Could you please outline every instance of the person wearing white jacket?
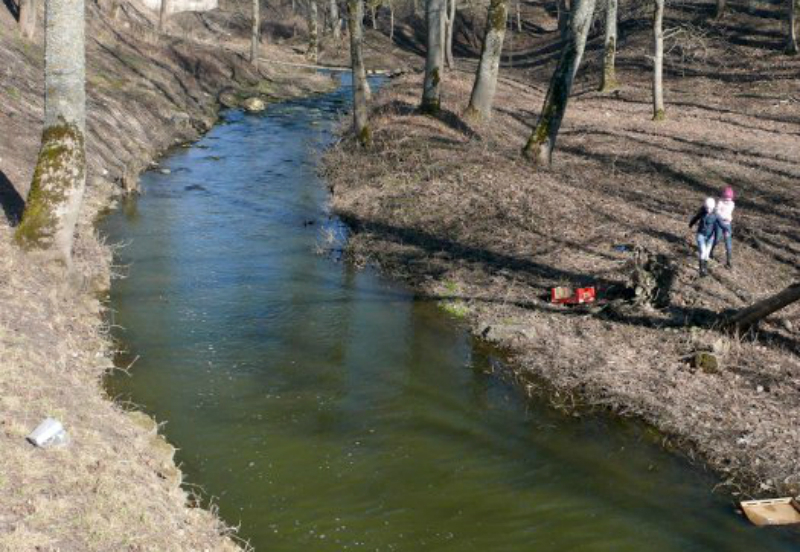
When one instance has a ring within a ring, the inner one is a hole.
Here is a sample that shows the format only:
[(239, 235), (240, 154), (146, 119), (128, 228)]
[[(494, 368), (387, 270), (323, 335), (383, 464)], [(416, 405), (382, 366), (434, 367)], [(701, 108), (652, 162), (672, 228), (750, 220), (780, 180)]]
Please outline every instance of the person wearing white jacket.
[(732, 187), (728, 186), (723, 190), (721, 198), (716, 203), (715, 215), (717, 214), (719, 231), (712, 247), (712, 255), (713, 253), (713, 248), (720, 239), (720, 232), (725, 243), (726, 255), (726, 268), (732, 269), (732, 226), (733, 212), (735, 207), (734, 198), (735, 195)]

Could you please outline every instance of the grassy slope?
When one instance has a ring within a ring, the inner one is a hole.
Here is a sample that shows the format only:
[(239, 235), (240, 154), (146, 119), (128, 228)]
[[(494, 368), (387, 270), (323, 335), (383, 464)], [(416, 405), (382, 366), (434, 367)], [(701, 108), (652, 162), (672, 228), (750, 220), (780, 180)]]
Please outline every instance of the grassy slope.
[[(187, 497), (172, 459), (173, 449), (156, 436), (153, 424), (145, 418), (131, 418), (103, 396), (100, 378), (111, 366), (112, 347), (103, 318), (104, 308), (95, 292), (108, 287), (112, 258), (111, 249), (97, 238), (91, 222), (125, 181), (135, 185), (137, 173), (169, 145), (195, 137), (215, 120), (217, 92), (223, 87), (256, 85), (266, 79), (271, 95), (283, 97), (329, 88), (330, 80), (273, 70), (254, 71), (243, 57), (227, 48), (244, 48), (245, 41), (236, 38), (238, 29), (247, 29), (247, 19), (237, 14), (179, 15), (172, 19), (172, 28), (199, 41), (156, 36), (151, 15), (134, 4), (124, 3), (115, 21), (107, 4), (87, 3), (88, 189), (75, 250), (77, 273), (70, 278), (59, 268), (42, 264), (33, 256), (24, 256), (11, 244), (12, 225), (21, 211), (36, 157), (43, 113), (42, 42), (26, 43), (18, 39), (14, 21), (4, 9), (0, 13), (0, 49), (5, 66), (0, 82), (0, 201), (5, 215), (0, 218), (0, 550), (238, 550), (217, 517), (204, 509), (187, 507)], [(23, 439), (46, 416), (59, 417), (71, 435), (72, 444), (63, 450), (37, 450)], [(291, 58), (285, 51), (265, 45), (265, 55)], [(225, 36), (224, 48), (220, 48), (220, 36)]]
[[(453, 312), (465, 314), (475, 331), (509, 348), (524, 379), (555, 386), (554, 402), (598, 406), (647, 419), (694, 456), (701, 456), (747, 494), (800, 492), (799, 437), (795, 415), (800, 403), (800, 304), (779, 314), (762, 326), (758, 341), (736, 341), (703, 327), (714, 312), (742, 305), (779, 290), (798, 277), (800, 213), (800, 103), (796, 94), (800, 60), (781, 54), (780, 6), (767, 4), (751, 15), (746, 4), (732, 1), (730, 15), (718, 23), (706, 20), (711, 4), (690, 3), (671, 11), (667, 27), (687, 29), (668, 42), (666, 85), (668, 121), (652, 123), (646, 53), (651, 44), (646, 21), (627, 13), (619, 59), (621, 90), (607, 97), (596, 92), (602, 37), (593, 38), (564, 123), (552, 170), (535, 170), (518, 155), (541, 106), (556, 52), (552, 17), (535, 7), (525, 6), (531, 30), (515, 55), (514, 70), (504, 69), (492, 122), (471, 127), (458, 118), (467, 103), (472, 79), (468, 62), (445, 77), (444, 114), (438, 120), (416, 114), (421, 76), (405, 76), (379, 95), (373, 110), (375, 150), (364, 154), (345, 141), (330, 154), (328, 166), (337, 209), (357, 230), (350, 251), (359, 262), (374, 262), (414, 283), (423, 295), (442, 302)], [(617, 294), (629, 284), (632, 253), (614, 249), (618, 245), (636, 245), (672, 264), (675, 277), (667, 308), (623, 308), (595, 313), (550, 306), (546, 299), (550, 286), (595, 283), (605, 296)], [(707, 195), (714, 195), (727, 183), (737, 188), (735, 267), (730, 273), (717, 264), (710, 279), (698, 280), (689, 219)], [(715, 349), (722, 355), (723, 371), (711, 374), (693, 369), (686, 360), (696, 351)]]

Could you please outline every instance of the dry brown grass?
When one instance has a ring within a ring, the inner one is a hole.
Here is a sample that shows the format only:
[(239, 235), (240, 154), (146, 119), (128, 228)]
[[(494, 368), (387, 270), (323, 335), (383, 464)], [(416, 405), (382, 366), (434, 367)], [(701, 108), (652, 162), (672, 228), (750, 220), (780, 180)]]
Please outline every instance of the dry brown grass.
[[(173, 448), (155, 436), (155, 428), (146, 419), (134, 418), (104, 396), (101, 378), (112, 367), (112, 344), (103, 320), (104, 308), (99, 292), (108, 289), (113, 252), (97, 236), (92, 222), (126, 181), (135, 181), (139, 171), (172, 144), (194, 138), (216, 119), (216, 95), (222, 87), (262, 85), (275, 97), (288, 97), (330, 88), (330, 79), (278, 69), (253, 70), (243, 57), (232, 50), (246, 43), (238, 38), (211, 47), (174, 36), (159, 38), (153, 30), (153, 16), (134, 3), (126, 3), (119, 21), (113, 21), (105, 3), (87, 5), (88, 156), (89, 180), (75, 251), (76, 271), (71, 275), (17, 249), (12, 243), (13, 224), (20, 212), (36, 158), (43, 114), (42, 43), (24, 44), (17, 36), (13, 19), (0, 9), (0, 46), (6, 66), (0, 90), (6, 95), (0, 107), (0, 216), (0, 265), (0, 551), (170, 551), (239, 550), (235, 535), (211, 511), (193, 507), (172, 458)], [(36, 449), (24, 439), (47, 415), (61, 419), (72, 439), (71, 445), (61, 449)], [(292, 56), (284, 50), (265, 45), (265, 55)], [(173, 32), (182, 20), (196, 15), (175, 16)], [(184, 28), (194, 29), (190, 20)]]
[[(708, 326), (716, 312), (741, 306), (779, 290), (797, 278), (800, 210), (800, 107), (793, 97), (799, 63), (754, 47), (736, 46), (717, 36), (706, 39), (710, 58), (669, 57), (667, 85), (669, 120), (660, 124), (650, 121), (649, 76), (640, 65), (648, 36), (630, 34), (619, 61), (622, 90), (608, 97), (594, 92), (599, 75), (593, 62), (582, 72), (560, 138), (553, 169), (537, 171), (518, 154), (539, 109), (553, 60), (519, 72), (508, 72), (499, 90), (493, 122), (478, 127), (465, 124), (458, 115), (466, 106), (472, 78), (468, 72), (449, 74), (445, 81), (444, 114), (435, 120), (415, 113), (422, 77), (404, 77), (380, 94), (373, 112), (375, 149), (363, 154), (346, 139), (328, 156), (328, 174), (335, 191), (334, 208), (357, 230), (350, 253), (357, 262), (373, 262), (413, 283), (423, 295), (457, 307), (478, 334), (499, 335), (519, 367), (584, 405), (598, 406), (641, 418), (659, 428), (692, 457), (700, 457), (725, 475), (726, 482), (749, 494), (800, 492), (800, 435), (794, 415), (800, 405), (800, 305), (786, 310), (762, 325), (757, 340), (733, 340)], [(641, 247), (674, 263), (674, 279), (667, 307), (596, 313), (551, 306), (545, 299), (550, 286), (596, 284), (603, 296), (619, 296), (630, 276), (630, 253), (614, 249), (622, 244)], [(727, 183), (737, 188), (734, 271), (715, 264), (711, 278), (698, 280), (689, 220), (706, 195), (715, 195)], [(692, 368), (686, 360), (697, 350), (715, 350), (722, 357), (722, 372), (711, 375)], [(762, 75), (756, 82), (730, 81), (733, 76)], [(525, 328), (524, 332), (502, 332), (503, 328)]]

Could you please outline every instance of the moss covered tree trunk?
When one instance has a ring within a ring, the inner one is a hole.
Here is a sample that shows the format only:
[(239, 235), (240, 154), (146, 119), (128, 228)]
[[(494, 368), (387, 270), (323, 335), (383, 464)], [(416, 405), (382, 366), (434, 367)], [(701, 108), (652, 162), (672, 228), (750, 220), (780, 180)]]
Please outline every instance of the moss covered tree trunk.
[(329, 11), (331, 30), (333, 38), (337, 41), (341, 39), (341, 24), (337, 0), (330, 0), (329, 5)]
[(35, 35), (37, 15), (37, 0), (20, 0), (19, 5), (19, 22), (20, 34), (25, 38), (29, 40), (33, 39)]
[(318, 42), (318, 9), (316, 0), (309, 0), (308, 9), (308, 48), (306, 54), (306, 58), (310, 61), (317, 63), (319, 47)]
[(444, 15), (447, 0), (426, 0), (427, 48), (422, 100), (420, 108), (424, 113), (435, 114), (439, 112), (441, 99), (441, 79), (444, 60), (443, 47), (444, 25)]
[(507, 0), (490, 0), (481, 55), (468, 107), (465, 114), (469, 118), (476, 120), (488, 119), (491, 115), (493, 100), (495, 94), (506, 26), (507, 14)]
[(84, 0), (47, 0), (45, 4), (45, 116), (41, 147), (21, 223), (15, 233), (16, 240), (23, 248), (45, 250), (71, 267), (72, 245), (85, 187), (86, 173), (85, 150), (85, 87)]
[(260, 0), (252, 0), (252, 22), (251, 37), (250, 60), (252, 64), (257, 65), (258, 61), (260, 41), (261, 36), (260, 29)]
[(348, 21), (350, 40), (352, 79), (354, 127), (354, 134), (361, 145), (368, 148), (371, 144), (371, 132), (369, 127), (367, 103), (369, 92), (362, 51), (363, 35), (364, 0), (348, 0)]
[(607, 0), (606, 7), (604, 50), (604, 60), (602, 76), (600, 87), (600, 92), (610, 92), (614, 90), (618, 87), (615, 70), (615, 63), (617, 40), (618, 0)]
[(567, 106), (572, 84), (582, 58), (595, 7), (595, 0), (573, 0), (569, 28), (558, 64), (552, 77), (539, 119), (523, 151), (524, 155), (536, 164), (549, 165), (552, 160), (552, 153), (555, 147), (558, 132)]
[(452, 70), (455, 66), (453, 51), (454, 25), (456, 13), (456, 0), (447, 0), (447, 14), (445, 20), (445, 31), (444, 36), (445, 44), (444, 48), (445, 62), (447, 68)]
[(666, 116), (665, 112), (663, 94), (663, 17), (665, 0), (654, 0), (655, 4), (654, 11), (653, 25), (654, 45), (653, 97), (653, 120), (658, 121), (664, 120)]
[(788, 0), (788, 28), (787, 45), (786, 49), (788, 54), (795, 55), (799, 53), (796, 32), (797, 34), (797, 21), (796, 17), (797, 5), (797, 0)]

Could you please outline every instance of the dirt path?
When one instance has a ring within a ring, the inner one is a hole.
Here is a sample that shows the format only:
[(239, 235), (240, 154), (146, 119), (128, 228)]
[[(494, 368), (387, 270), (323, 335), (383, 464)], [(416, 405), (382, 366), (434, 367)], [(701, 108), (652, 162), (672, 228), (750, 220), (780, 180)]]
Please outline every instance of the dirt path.
[[(607, 97), (594, 91), (599, 81), (599, 39), (593, 39), (560, 135), (553, 169), (536, 171), (519, 154), (539, 110), (553, 64), (552, 32), (533, 38), (499, 88), (493, 122), (477, 128), (465, 124), (458, 116), (466, 106), (473, 76), (463, 71), (445, 76), (444, 112), (438, 120), (416, 114), (422, 76), (404, 77), (378, 96), (373, 112), (375, 150), (365, 155), (345, 140), (328, 158), (329, 177), (335, 190), (335, 209), (357, 230), (350, 251), (357, 262), (372, 262), (406, 279), (425, 295), (469, 322), (476, 333), (510, 350), (522, 380), (531, 392), (543, 385), (557, 407), (599, 407), (646, 420), (664, 433), (664, 440), (721, 471), (735, 495), (800, 493), (800, 432), (795, 419), (800, 400), (800, 306), (785, 310), (762, 325), (757, 340), (735, 340), (707, 328), (714, 314), (774, 293), (797, 279), (800, 255), (800, 104), (796, 95), (800, 61), (745, 39), (781, 33), (774, 20), (750, 16), (736, 3), (730, 19), (704, 35), (705, 58), (687, 56), (692, 41), (671, 48), (667, 66), (668, 121), (653, 124), (644, 54), (649, 44), (645, 23), (628, 19), (619, 61), (621, 90)], [(737, 190), (734, 270), (715, 262), (710, 278), (699, 280), (688, 221), (707, 195), (716, 196), (726, 184)], [(668, 288), (659, 302), (638, 307), (623, 299), (631, 288), (632, 259), (640, 249), (666, 269)], [(551, 286), (595, 284), (604, 298), (621, 298), (619, 306), (598, 311), (553, 306), (546, 300)], [(716, 351), (723, 364), (712, 374), (694, 368), (689, 361), (697, 351)], [(705, 22), (702, 5), (672, 15), (670, 27)]]
[[(236, 50), (244, 50), (249, 22), (240, 13), (179, 14), (171, 18), (171, 38), (155, 34), (153, 16), (135, 3), (123, 3), (115, 17), (111, 5), (87, 3), (88, 189), (75, 250), (77, 273), (70, 278), (61, 270), (21, 254), (11, 243), (13, 228), (21, 213), (36, 158), (43, 115), (42, 41), (32, 44), (17, 39), (16, 24), (5, 9), (0, 10), (0, 41), (4, 70), (0, 86), (4, 99), (0, 108), (0, 202), (5, 216), (0, 216), (0, 494), (0, 550), (106, 551), (111, 550), (235, 550), (241, 547), (213, 512), (197, 507), (198, 501), (181, 486), (182, 475), (173, 462), (174, 449), (157, 435), (154, 422), (142, 414), (128, 414), (104, 396), (100, 379), (112, 367), (113, 350), (100, 293), (108, 289), (112, 272), (112, 248), (97, 238), (92, 221), (123, 188), (135, 188), (138, 173), (168, 148), (195, 138), (215, 122), (218, 92), (226, 88), (271, 100), (328, 90), (333, 84), (328, 78), (282, 69), (254, 70)], [(63, 449), (41, 450), (29, 445), (24, 438), (47, 415), (60, 419), (71, 436), (71, 444)], [(264, 55), (295, 59), (286, 49), (264, 46)]]

